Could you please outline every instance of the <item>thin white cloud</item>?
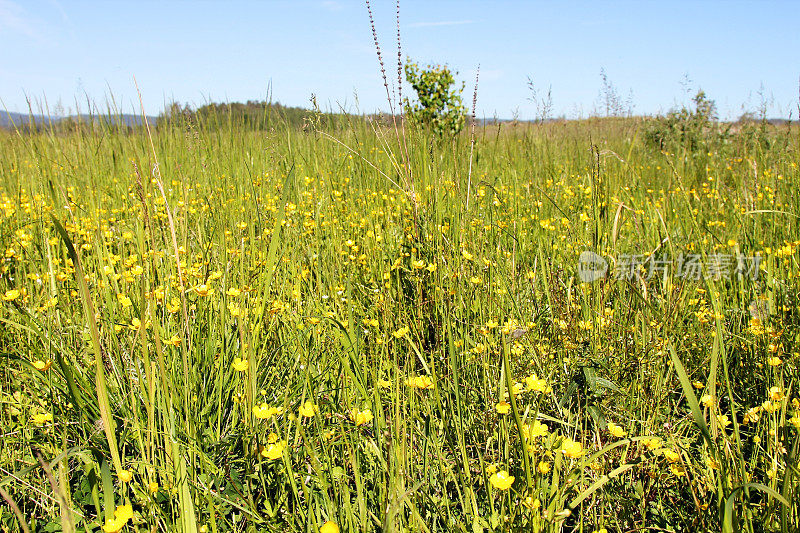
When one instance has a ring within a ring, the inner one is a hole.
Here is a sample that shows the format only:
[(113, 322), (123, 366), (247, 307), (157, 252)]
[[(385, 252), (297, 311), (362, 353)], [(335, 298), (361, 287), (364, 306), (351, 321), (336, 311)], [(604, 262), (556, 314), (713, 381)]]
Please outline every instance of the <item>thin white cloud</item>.
[(322, 7), (330, 11), (338, 11), (342, 10), (344, 6), (339, 2), (335, 0), (326, 0), (321, 3)]
[(9, 0), (0, 0), (0, 31), (19, 34), (37, 40), (42, 38), (41, 34), (26, 16), (24, 10), (16, 3)]
[(412, 28), (429, 27), (434, 27), (453, 26), (471, 24), (477, 22), (473, 20), (456, 20), (454, 21), (447, 21), (425, 22), (418, 22), (409, 24), (408, 27)]

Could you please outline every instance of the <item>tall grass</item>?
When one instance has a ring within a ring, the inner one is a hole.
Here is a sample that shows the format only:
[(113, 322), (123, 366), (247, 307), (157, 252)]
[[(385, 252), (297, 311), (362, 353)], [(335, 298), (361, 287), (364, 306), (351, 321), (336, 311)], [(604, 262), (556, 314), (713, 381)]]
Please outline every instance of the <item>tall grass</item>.
[[(361, 120), (300, 130), (288, 126), (257, 134), (226, 116), (212, 116), (213, 127), (179, 114), (148, 135), (99, 126), (18, 135), (0, 131), (0, 272), (1, 494), (0, 526), (6, 530), (257, 531), (412, 531), (705, 530), (790, 531), (798, 528), (798, 249), (797, 132), (770, 130), (767, 144), (741, 136), (706, 151), (659, 152), (645, 143), (641, 119), (599, 120), (478, 128), (474, 135), (443, 142), (412, 131), (401, 156), (388, 141), (396, 132)], [(578, 255), (592, 249), (618, 266), (626, 253), (668, 260), (695, 253), (709, 266), (720, 253), (762, 257), (759, 272), (695, 279), (640, 268), (627, 280), (608, 275), (590, 284), (576, 277)]]

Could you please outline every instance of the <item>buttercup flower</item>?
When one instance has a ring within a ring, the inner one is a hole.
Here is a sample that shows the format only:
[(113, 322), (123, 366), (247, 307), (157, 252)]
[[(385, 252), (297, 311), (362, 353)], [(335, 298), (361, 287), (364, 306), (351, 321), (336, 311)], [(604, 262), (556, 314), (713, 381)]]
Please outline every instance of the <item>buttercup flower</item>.
[(620, 438), (624, 437), (626, 435), (626, 431), (624, 429), (610, 421), (607, 423), (607, 428), (610, 434), (615, 437)]
[(358, 426), (364, 425), (368, 423), (373, 419), (373, 415), (369, 409), (362, 411), (356, 408), (350, 411), (350, 419)]
[(48, 360), (47, 362), (41, 360), (37, 360), (32, 363), (35, 368), (40, 371), (43, 372), (47, 371), (52, 365), (52, 360)]
[(569, 438), (565, 438), (561, 445), (561, 450), (564, 455), (571, 458), (578, 458), (582, 456), (584, 452), (582, 444), (573, 440)]
[(495, 405), (495, 410), (499, 413), (504, 415), (508, 414), (511, 408), (511, 406), (508, 402), (504, 401), (500, 402)]
[(312, 401), (308, 400), (299, 408), (299, 416), (306, 417), (313, 417), (317, 410), (317, 408)]
[(320, 528), (320, 533), (339, 533), (340, 529), (336, 523), (331, 521), (326, 521)]
[(266, 458), (270, 460), (275, 460), (279, 459), (282, 455), (285, 448), (284, 443), (279, 441), (272, 444), (270, 444), (266, 447), (262, 447), (261, 451), (261, 455)]
[(509, 475), (508, 471), (502, 470), (493, 474), (490, 478), (490, 482), (492, 486), (499, 490), (505, 490), (509, 489), (512, 485), (516, 477)]

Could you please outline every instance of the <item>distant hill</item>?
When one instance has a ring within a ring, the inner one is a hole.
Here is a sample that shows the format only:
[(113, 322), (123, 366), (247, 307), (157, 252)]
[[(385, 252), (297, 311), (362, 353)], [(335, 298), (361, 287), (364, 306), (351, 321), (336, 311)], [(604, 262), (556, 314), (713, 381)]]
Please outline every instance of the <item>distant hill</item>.
[[(14, 112), (7, 112), (0, 109), (0, 128), (4, 128), (9, 129), (15, 126), (19, 127), (28, 126), (32, 120), (39, 127), (48, 126), (52, 123), (57, 124), (68, 120), (84, 122), (94, 121), (96, 123), (102, 122), (113, 125), (121, 124), (128, 127), (137, 127), (143, 124), (141, 116), (132, 114), (110, 115), (93, 115), (85, 114), (51, 118), (47, 116), (34, 114), (32, 115)], [(150, 116), (146, 117), (152, 126), (156, 123), (157, 117)]]

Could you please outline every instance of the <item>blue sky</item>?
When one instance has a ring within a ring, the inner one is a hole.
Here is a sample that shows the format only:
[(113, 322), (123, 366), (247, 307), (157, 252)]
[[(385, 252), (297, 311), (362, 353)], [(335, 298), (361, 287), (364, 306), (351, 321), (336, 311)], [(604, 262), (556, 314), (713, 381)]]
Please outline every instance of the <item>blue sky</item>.
[[(736, 118), (745, 109), (758, 109), (762, 95), (769, 105), (769, 116), (797, 117), (800, 70), (800, 1), (740, 1), (530, 2), (401, 1), (402, 53), (422, 62), (449, 63), (467, 83), (464, 100), (471, 102), (476, 68), (480, 65), (478, 116), (529, 119), (537, 114), (526, 83), (529, 76), (543, 92), (551, 87), (555, 115), (586, 116), (600, 106), (601, 68), (624, 101), (631, 94), (635, 113), (660, 113), (689, 101), (692, 91), (702, 88), (716, 102), (722, 118)], [(139, 106), (132, 77), (138, 80), (147, 113), (158, 114), (169, 100), (199, 105), (209, 101), (242, 101), (265, 98), (271, 83), (273, 100), (289, 105), (307, 106), (313, 92), (322, 106), (370, 112), (387, 107), (364, 2), (346, 0), (246, 1), (138, 1), (0, 0), (0, 98), (8, 111), (27, 111), (26, 97), (49, 104), (52, 114), (60, 101), (64, 113), (75, 109), (77, 99), (85, 111), (87, 97), (102, 108), (111, 94), (125, 113)], [(394, 2), (372, 1), (379, 37), (393, 79), (396, 60)]]

